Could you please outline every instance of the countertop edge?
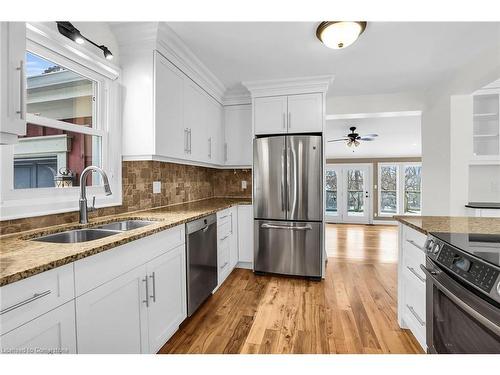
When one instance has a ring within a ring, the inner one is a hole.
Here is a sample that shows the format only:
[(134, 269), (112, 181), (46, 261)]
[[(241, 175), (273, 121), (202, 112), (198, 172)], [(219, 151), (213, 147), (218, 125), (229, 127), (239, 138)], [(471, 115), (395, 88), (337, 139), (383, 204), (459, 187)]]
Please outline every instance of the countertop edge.
[[(172, 228), (225, 209), (240, 205), (251, 205), (252, 201), (247, 201), (243, 199), (235, 198), (235, 202), (231, 202), (223, 203), (216, 208), (210, 209), (194, 215), (186, 217), (177, 221), (167, 222), (163, 225), (148, 229), (143, 229), (143, 231), (131, 235), (103, 245), (99, 245), (94, 248), (76, 254), (72, 254), (50, 262), (0, 277), (0, 287), (22, 280), (64, 265), (72, 263), (90, 256), (96, 255), (103, 252), (131, 242)], [(145, 210), (137, 211), (104, 217), (90, 223), (93, 226), (99, 224), (131, 218), (139, 214), (144, 216), (140, 218), (147, 220), (147, 212), (156, 210), (154, 208)], [(36, 237), (41, 235), (34, 236), (33, 233), (37, 230), (30, 230), (30, 231), (0, 236), (1, 239), (10, 238), (17, 238), (28, 241), (31, 236)], [(64, 224), (55, 227), (54, 231), (57, 233), (58, 229), (69, 225)], [(153, 217), (150, 219), (160, 223), (163, 221)]]
[(415, 218), (415, 216), (406, 217), (404, 216), (393, 216), (394, 219), (399, 222), (409, 227), (418, 231), (423, 234), (428, 235), (428, 232), (424, 229), (412, 223), (407, 220), (409, 218)]

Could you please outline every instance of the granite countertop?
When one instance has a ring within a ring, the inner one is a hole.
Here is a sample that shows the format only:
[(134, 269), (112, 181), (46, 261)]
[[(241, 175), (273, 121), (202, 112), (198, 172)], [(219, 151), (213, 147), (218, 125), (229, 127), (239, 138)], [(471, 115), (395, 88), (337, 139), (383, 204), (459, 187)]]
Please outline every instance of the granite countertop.
[[(223, 198), (212, 198), (205, 200), (115, 215), (93, 219), (86, 225), (81, 225), (77, 223), (60, 225), (18, 233), (0, 236), (0, 286), (2, 286), (75, 261), (113, 248), (132, 241), (196, 219), (239, 204), (251, 204), (251, 199)], [(31, 239), (45, 235), (69, 230), (90, 227), (120, 220), (135, 219), (158, 221), (150, 225), (89, 242), (66, 244), (31, 241)]]
[(500, 218), (476, 217), (461, 217), (439, 216), (394, 216), (394, 219), (424, 234), (427, 234), (431, 232), (446, 232), (463, 233), (500, 234)]

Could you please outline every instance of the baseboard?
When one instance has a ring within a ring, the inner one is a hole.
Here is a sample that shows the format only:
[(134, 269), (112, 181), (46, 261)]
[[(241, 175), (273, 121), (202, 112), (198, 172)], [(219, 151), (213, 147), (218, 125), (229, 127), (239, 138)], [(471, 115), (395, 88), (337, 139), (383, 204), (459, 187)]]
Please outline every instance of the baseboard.
[(236, 264), (236, 268), (239, 268), (253, 270), (253, 263), (251, 262), (239, 262)]

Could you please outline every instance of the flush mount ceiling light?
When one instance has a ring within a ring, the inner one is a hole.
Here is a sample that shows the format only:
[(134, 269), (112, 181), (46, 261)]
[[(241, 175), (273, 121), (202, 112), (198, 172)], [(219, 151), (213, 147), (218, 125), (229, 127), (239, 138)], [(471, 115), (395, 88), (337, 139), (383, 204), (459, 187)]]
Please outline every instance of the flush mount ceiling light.
[(113, 56), (110, 50), (106, 46), (97, 44), (82, 35), (79, 30), (75, 27), (69, 22), (65, 21), (56, 21), (57, 26), (58, 30), (61, 34), (79, 44), (84, 44), (85, 40), (86, 41), (95, 46), (103, 51), (104, 57), (108, 60), (112, 60)]
[(343, 49), (355, 42), (364, 31), (368, 22), (360, 21), (326, 21), (321, 23), (316, 30), (316, 35), (319, 40), (328, 47), (334, 49)]

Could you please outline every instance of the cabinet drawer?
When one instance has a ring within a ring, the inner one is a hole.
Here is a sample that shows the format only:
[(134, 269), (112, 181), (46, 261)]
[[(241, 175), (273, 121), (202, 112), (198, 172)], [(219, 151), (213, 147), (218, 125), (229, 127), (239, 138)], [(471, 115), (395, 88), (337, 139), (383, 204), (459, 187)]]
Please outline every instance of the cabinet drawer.
[(76, 295), (78, 296), (123, 274), (176, 247), (185, 243), (185, 226), (181, 225), (141, 239), (139, 239), (93, 256), (80, 260), (74, 263), (75, 271), (75, 287)]
[(220, 285), (225, 279), (228, 275), (230, 271), (230, 239), (226, 237), (226, 239), (219, 241), (218, 252), (218, 257), (217, 261), (218, 265), (218, 284)]
[(217, 212), (217, 224), (218, 226), (223, 225), (231, 221), (232, 214), (232, 210), (233, 209), (229, 208)]
[(426, 303), (425, 284), (419, 282), (414, 280), (414, 278), (410, 278), (410, 276), (404, 277), (404, 308), (406, 316), (411, 315), (419, 324), (419, 326), (425, 327), (426, 316), (426, 312), (425, 307)]
[(412, 247), (419, 250), (424, 253), (426, 252), (422, 249), (424, 249), (424, 245), (426, 240), (426, 235), (415, 230), (407, 226), (403, 226), (403, 242), (404, 246), (407, 246)]
[(73, 267), (71, 263), (7, 285), (0, 288), (0, 308), (1, 312), (0, 317), (0, 334), (3, 334), (57, 307), (74, 298), (74, 290)]
[(408, 277), (414, 280), (418, 283), (422, 283), (424, 286), (426, 277), (425, 273), (421, 270), (420, 265), (425, 263), (425, 254), (416, 249), (416, 251), (410, 247), (409, 249), (404, 249), (403, 254), (403, 272), (407, 274)]

